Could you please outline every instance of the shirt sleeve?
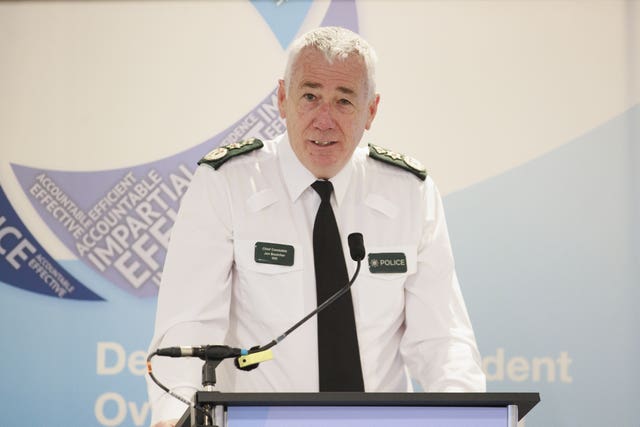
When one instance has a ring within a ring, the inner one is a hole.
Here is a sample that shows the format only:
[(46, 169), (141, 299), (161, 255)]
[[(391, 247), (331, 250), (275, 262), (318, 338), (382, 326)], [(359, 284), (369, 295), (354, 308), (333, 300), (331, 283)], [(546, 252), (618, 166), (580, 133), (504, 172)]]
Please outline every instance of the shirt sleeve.
[[(227, 186), (223, 175), (204, 165), (197, 168), (189, 188), (185, 194), (172, 230), (158, 297), (154, 335), (149, 349), (149, 353), (160, 347), (192, 345), (222, 344), (227, 333), (231, 292), (233, 256), (232, 229)], [(188, 358), (166, 358), (156, 357), (153, 361), (154, 375), (165, 385), (182, 396), (190, 400), (194, 392), (201, 388), (201, 360)], [(186, 405), (163, 391), (147, 378), (149, 397), (152, 409), (152, 424), (161, 420), (179, 418), (186, 409)]]
[(416, 274), (409, 278), (405, 287), (405, 331), (401, 345), (401, 352), (412, 378), (417, 379), (425, 392), (481, 392), (486, 390), (486, 380), (481, 368), (480, 358), (471, 324), (457, 278), (440, 194), (430, 177), (423, 184), (421, 207), (424, 219), (418, 249)]

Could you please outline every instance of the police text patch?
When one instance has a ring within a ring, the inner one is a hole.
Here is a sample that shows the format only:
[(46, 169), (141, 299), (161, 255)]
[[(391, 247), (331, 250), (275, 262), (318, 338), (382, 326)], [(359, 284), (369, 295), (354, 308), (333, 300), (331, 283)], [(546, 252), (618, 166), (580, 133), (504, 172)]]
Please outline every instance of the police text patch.
[(369, 271), (372, 273), (403, 273), (407, 272), (407, 263), (405, 253), (368, 253)]

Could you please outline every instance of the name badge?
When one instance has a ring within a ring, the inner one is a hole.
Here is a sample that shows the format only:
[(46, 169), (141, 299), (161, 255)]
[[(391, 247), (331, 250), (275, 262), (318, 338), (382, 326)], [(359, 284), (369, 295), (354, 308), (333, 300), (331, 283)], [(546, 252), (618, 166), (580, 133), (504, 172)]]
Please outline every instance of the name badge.
[(403, 273), (407, 272), (407, 265), (405, 253), (368, 253), (369, 271), (372, 273)]
[(294, 263), (294, 247), (290, 245), (262, 242), (256, 242), (255, 246), (254, 257), (255, 262), (260, 263), (287, 266), (292, 266)]

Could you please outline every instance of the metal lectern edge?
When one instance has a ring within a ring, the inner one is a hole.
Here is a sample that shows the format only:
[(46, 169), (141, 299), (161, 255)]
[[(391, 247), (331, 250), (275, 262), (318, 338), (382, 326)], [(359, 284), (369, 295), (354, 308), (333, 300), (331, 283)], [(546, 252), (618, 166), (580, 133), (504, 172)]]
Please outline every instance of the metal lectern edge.
[(372, 393), (347, 392), (315, 393), (229, 393), (200, 391), (196, 395), (196, 402), (201, 403), (210, 403), (215, 405), (232, 406), (400, 406), (495, 407), (502, 407), (515, 406), (518, 420), (522, 419), (540, 400), (540, 396), (538, 392), (514, 393)]

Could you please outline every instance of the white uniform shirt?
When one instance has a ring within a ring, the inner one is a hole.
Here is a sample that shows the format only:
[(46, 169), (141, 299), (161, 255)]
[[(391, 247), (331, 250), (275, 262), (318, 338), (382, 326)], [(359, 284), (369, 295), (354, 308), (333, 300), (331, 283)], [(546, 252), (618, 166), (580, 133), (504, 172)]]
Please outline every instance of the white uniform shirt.
[[(150, 349), (178, 345), (224, 344), (244, 348), (267, 344), (317, 307), (312, 242), (313, 222), (321, 199), (310, 186), (316, 179), (298, 160), (285, 135), (274, 141), (266, 141), (264, 148), (230, 159), (216, 171), (206, 164), (199, 167), (183, 200), (172, 234), (159, 294), (155, 333)], [(409, 172), (368, 157), (368, 149), (358, 148), (343, 170), (331, 180), (335, 190), (331, 201), (340, 232), (350, 278), (357, 267), (349, 256), (347, 237), (352, 232), (362, 232), (367, 253), (403, 253), (406, 257), (407, 273), (371, 273), (365, 257), (360, 274), (351, 289), (360, 351), (365, 391), (407, 391), (409, 386), (404, 366), (426, 391), (484, 391), (485, 384), (474, 336), (456, 276), (440, 195), (430, 177), (423, 181)], [(273, 348), (274, 359), (249, 372), (236, 370), (231, 360), (224, 361), (218, 369), (218, 390), (244, 392), (318, 391), (318, 377), (316, 320), (315, 316)], [(163, 383), (188, 398), (200, 385), (202, 360), (154, 358), (154, 373)], [(253, 257), (256, 241), (294, 246), (293, 266), (257, 263)], [(148, 384), (154, 420), (180, 417), (186, 405), (163, 393), (155, 384)]]

